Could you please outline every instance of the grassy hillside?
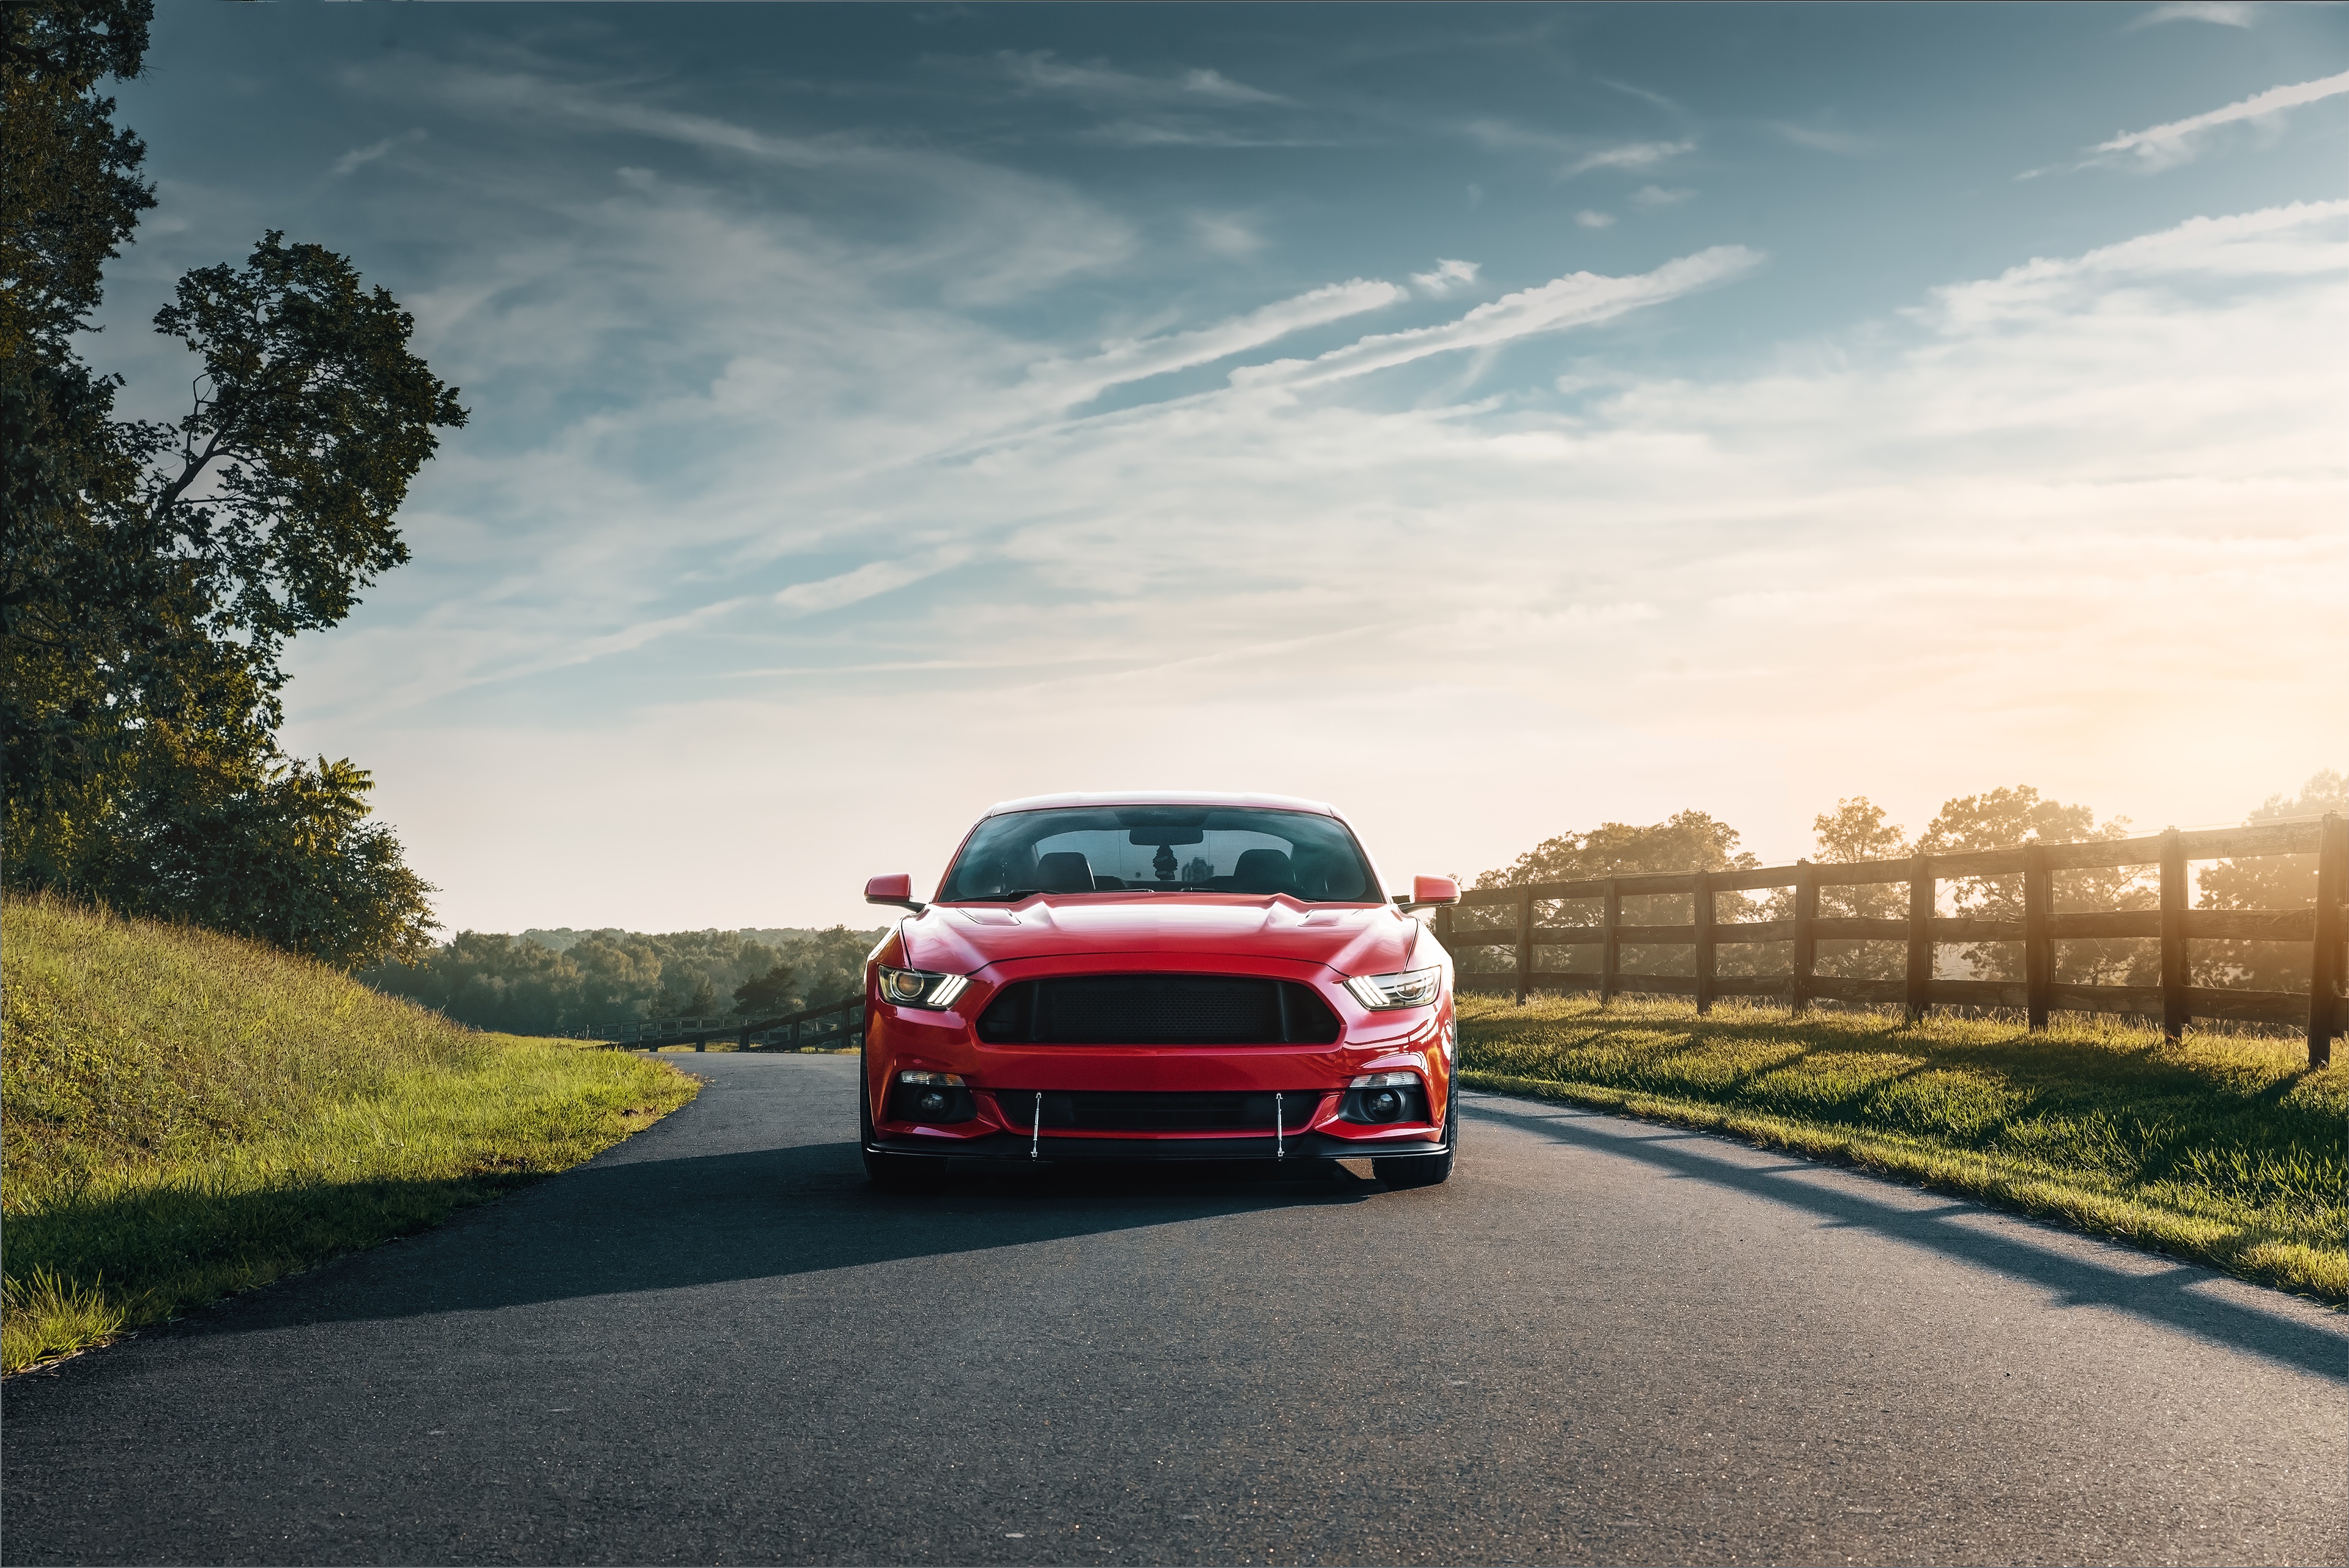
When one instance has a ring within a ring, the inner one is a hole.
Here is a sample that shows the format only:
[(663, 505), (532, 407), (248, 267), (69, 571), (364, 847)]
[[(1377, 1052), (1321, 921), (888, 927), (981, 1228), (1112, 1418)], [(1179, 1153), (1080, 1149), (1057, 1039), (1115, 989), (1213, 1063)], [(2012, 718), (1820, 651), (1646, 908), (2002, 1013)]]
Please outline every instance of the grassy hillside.
[(692, 1098), (693, 1082), (666, 1065), (564, 1043), (474, 1033), (305, 961), (216, 934), (114, 918), (51, 901), (11, 898), (0, 906), (5, 1020), (0, 1022), (0, 1214), (5, 1214), (0, 1365), (11, 1372), (217, 1296), (440, 1221), (455, 1211), (580, 1161)]
[(1793, 1019), (1786, 1012), (1725, 1005), (1701, 1020), (1687, 1002), (1538, 998), (1522, 1008), (1507, 999), (1462, 998), (1462, 1060), (1471, 1085), (1560, 1098), (1841, 1160), (2218, 1265), (2282, 1287), (2349, 1304), (2348, 1063), (2310, 1073), (2302, 1043), (2201, 1034), (2171, 1047), (2147, 1030), (2076, 1024), (2033, 1037), (2021, 1025), (1939, 1018), (1911, 1028), (1882, 1016), (1840, 1012)]

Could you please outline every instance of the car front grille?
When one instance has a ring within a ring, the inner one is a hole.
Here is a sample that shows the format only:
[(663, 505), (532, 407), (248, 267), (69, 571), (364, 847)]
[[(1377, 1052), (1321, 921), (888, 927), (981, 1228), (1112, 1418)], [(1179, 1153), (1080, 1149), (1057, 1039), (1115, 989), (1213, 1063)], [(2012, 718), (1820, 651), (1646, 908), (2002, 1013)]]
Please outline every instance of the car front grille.
[(1011, 983), (991, 1001), (977, 1023), (980, 1040), (990, 1043), (1118, 1045), (1225, 1045), (1333, 1042), (1340, 1037), (1340, 1021), (1312, 987), (1299, 983), (1256, 977), (1179, 975), (1111, 975), (1053, 977)]
[[(1270, 1091), (1186, 1091), (1164, 1092), (1067, 1091), (1041, 1090), (1040, 1126), (1044, 1130), (1148, 1132), (1213, 1131), (1270, 1133), (1276, 1098)], [(1039, 1110), (1036, 1089), (999, 1088), (991, 1090), (1008, 1120), (1023, 1130), (1036, 1125)], [(1293, 1132), (1309, 1121), (1330, 1090), (1303, 1089), (1280, 1093), (1281, 1124)]]

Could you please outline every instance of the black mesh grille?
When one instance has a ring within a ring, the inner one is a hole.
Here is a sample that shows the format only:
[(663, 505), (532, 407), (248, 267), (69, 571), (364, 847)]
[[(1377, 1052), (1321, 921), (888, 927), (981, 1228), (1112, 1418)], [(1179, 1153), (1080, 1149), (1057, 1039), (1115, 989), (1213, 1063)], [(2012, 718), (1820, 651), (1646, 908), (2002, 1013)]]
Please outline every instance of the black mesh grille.
[(1110, 1045), (1205, 1045), (1332, 1042), (1340, 1037), (1339, 1020), (1310, 985), (1256, 977), (1174, 975), (1058, 976), (1011, 984), (994, 998), (978, 1022), (979, 1038), (987, 1042)]
[[(1042, 1129), (1135, 1131), (1271, 1131), (1276, 1100), (1272, 1092), (1211, 1091), (1131, 1092), (1041, 1090)], [(1281, 1124), (1291, 1132), (1302, 1128), (1321, 1106), (1326, 1090), (1283, 1091), (1280, 1098)], [(993, 1089), (1007, 1119), (1023, 1130), (1035, 1125), (1038, 1090)]]

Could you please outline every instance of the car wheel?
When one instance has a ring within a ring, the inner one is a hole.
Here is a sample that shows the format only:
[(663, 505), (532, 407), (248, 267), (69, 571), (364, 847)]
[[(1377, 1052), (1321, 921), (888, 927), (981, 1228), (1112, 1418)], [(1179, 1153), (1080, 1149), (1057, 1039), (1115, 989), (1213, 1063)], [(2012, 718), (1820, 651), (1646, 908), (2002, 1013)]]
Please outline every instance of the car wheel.
[(864, 1078), (860, 1059), (857, 1090), (859, 1106), (860, 1151), (868, 1182), (876, 1189), (890, 1191), (910, 1191), (935, 1185), (944, 1174), (944, 1160), (875, 1151), (869, 1147), (874, 1138), (869, 1103), (869, 1085)]
[(1374, 1176), (1392, 1190), (1433, 1186), (1444, 1182), (1452, 1172), (1458, 1143), (1457, 1084), (1455, 1079), (1444, 1125), (1445, 1153), (1436, 1156), (1375, 1158), (1371, 1161)]

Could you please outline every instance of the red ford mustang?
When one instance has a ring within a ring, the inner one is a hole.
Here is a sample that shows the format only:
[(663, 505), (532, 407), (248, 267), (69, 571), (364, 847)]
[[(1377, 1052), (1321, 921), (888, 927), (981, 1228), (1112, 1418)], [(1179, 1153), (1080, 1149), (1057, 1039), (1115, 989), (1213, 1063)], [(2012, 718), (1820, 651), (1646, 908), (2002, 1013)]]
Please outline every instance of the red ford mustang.
[(907, 875), (873, 878), (866, 900), (911, 909), (868, 961), (861, 1142), (869, 1176), (896, 1185), (945, 1171), (947, 1159), (1025, 1162), (1147, 1159), (1319, 1161), (1367, 1156), (1389, 1186), (1430, 1186), (1449, 1177), (1458, 1130), (1452, 1091), (1455, 1041), (1450, 957), (1411, 910), (1458, 900), (1451, 881), (1423, 876), (1392, 903), (1344, 819), (1328, 806), (1278, 796), (1138, 794), (1046, 796), (997, 805), (968, 833), (928, 905), (915, 902)]

